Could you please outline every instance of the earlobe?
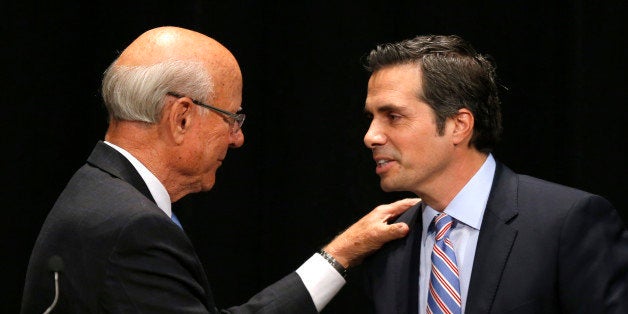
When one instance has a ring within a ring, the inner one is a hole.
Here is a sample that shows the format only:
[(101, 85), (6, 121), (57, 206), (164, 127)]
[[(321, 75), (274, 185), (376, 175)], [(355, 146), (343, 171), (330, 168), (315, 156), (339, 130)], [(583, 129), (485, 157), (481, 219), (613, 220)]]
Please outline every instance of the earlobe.
[(453, 134), (454, 146), (462, 143), (469, 142), (472, 136), (473, 132), (474, 122), (474, 118), (472, 112), (465, 108), (461, 108), (458, 112), (453, 118), (454, 126)]

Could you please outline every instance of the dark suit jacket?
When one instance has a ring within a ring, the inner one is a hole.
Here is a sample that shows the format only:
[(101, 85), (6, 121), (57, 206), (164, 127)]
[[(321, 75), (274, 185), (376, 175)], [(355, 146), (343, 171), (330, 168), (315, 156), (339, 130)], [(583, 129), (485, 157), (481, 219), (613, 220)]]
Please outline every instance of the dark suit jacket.
[[(22, 304), (22, 313), (42, 313), (52, 302), (54, 295), (54, 276), (47, 266), (50, 256), (57, 255), (62, 258), (65, 266), (60, 278), (60, 298), (55, 313), (213, 313), (217, 312), (205, 273), (190, 241), (184, 232), (155, 204), (147, 187), (140, 176), (128, 160), (108, 145), (99, 142), (83, 167), (73, 176), (46, 219), (33, 250), (27, 272)], [(316, 313), (315, 307), (308, 292), (296, 273), (292, 273), (253, 297), (247, 304), (224, 311), (236, 313)]]
[[(466, 314), (487, 313), (628, 313), (628, 233), (612, 205), (599, 196), (515, 173), (498, 162), (492, 188), (483, 219), (477, 245), (466, 305)], [(410, 236), (388, 244), (380, 251), (365, 262), (367, 294), (371, 297), (377, 313), (418, 313), (418, 277), (420, 241), (422, 229), (420, 206), (415, 206), (400, 217), (399, 221), (407, 222), (411, 227)]]

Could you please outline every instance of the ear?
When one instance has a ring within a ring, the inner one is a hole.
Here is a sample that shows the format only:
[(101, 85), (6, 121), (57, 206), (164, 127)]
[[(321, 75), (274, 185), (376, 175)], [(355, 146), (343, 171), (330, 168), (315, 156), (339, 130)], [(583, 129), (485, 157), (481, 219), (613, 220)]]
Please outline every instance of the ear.
[(190, 130), (194, 116), (192, 110), (193, 104), (185, 97), (176, 100), (169, 106), (168, 110), (164, 110), (164, 114), (163, 121), (167, 124), (170, 135), (176, 144), (181, 144), (183, 141), (185, 136)]
[(465, 108), (460, 108), (458, 112), (452, 119), (454, 126), (453, 133), (452, 133), (454, 145), (458, 145), (462, 143), (468, 143), (473, 135), (474, 121), (474, 117), (471, 111)]

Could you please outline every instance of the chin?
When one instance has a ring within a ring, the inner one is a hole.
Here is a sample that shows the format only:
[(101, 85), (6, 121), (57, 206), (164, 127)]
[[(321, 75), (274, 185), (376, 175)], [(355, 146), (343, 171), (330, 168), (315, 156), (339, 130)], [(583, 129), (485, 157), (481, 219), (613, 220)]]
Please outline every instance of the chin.
[(211, 183), (207, 184), (203, 184), (201, 188), (201, 191), (206, 191), (204, 192), (211, 190), (213, 187), (215, 183), (215, 182), (212, 181)]
[(212, 177), (208, 178), (207, 179), (202, 181), (201, 186), (201, 191), (208, 191), (212, 189), (215, 184), (215, 176), (210, 176)]
[(401, 185), (397, 182), (391, 181), (382, 180), (381, 179), (380, 184), (381, 189), (385, 192), (401, 192), (408, 191), (410, 190), (406, 187)]
[(398, 189), (394, 186), (390, 184), (384, 183), (386, 182), (381, 181), (380, 184), (381, 189), (385, 192), (391, 192), (398, 191)]

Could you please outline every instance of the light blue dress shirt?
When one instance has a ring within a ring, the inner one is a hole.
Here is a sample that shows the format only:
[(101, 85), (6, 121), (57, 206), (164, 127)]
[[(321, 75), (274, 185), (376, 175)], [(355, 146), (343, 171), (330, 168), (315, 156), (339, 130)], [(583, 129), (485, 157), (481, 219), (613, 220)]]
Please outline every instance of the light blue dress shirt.
[[(491, 154), (477, 172), (447, 206), (443, 211), (456, 220), (456, 224), (450, 233), (450, 239), (453, 243), (459, 270), (462, 305), (462, 312), (464, 313), (476, 247), (483, 216), (493, 181), (496, 165), (494, 158)], [(419, 313), (426, 313), (428, 291), (431, 269), (431, 256), (435, 240), (434, 232), (428, 229), (433, 219), (439, 212), (427, 205), (422, 213), (423, 228), (421, 238), (420, 270), (419, 277)]]

